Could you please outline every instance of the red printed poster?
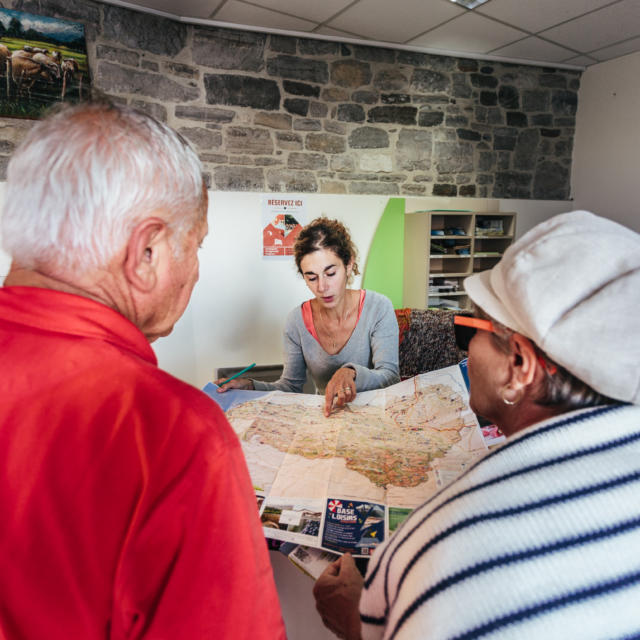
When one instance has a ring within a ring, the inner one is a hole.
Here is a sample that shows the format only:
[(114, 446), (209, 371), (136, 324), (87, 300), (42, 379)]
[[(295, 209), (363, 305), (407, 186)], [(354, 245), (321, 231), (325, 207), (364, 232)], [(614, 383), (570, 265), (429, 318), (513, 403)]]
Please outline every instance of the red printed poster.
[(304, 218), (304, 200), (299, 198), (287, 199), (283, 198), (265, 197), (263, 201), (262, 221), (263, 247), (263, 257), (292, 256), (294, 243), (302, 227), (306, 222)]

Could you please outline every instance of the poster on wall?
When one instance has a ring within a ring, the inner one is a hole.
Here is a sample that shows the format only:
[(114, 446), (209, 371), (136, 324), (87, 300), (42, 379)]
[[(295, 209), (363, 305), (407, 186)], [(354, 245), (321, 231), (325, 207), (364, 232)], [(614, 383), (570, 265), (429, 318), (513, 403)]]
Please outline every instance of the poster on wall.
[(300, 231), (306, 222), (304, 199), (298, 198), (285, 199), (270, 197), (264, 197), (262, 203), (262, 213), (263, 257), (276, 257), (293, 256), (293, 246)]
[(90, 84), (84, 28), (83, 24), (66, 20), (52, 18), (6, 9), (0, 9), (0, 116), (24, 118), (39, 118), (52, 104), (63, 101), (78, 101), (89, 96)]

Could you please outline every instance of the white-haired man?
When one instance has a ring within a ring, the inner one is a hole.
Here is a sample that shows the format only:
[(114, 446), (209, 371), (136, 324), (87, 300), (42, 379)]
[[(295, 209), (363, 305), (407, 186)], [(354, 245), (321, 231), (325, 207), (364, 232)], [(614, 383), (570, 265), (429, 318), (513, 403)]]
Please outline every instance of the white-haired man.
[(168, 334), (185, 309), (198, 275), (197, 250), (207, 232), (207, 197), (197, 156), (173, 130), (141, 113), (103, 102), (67, 108), (36, 124), (10, 161), (2, 225), (2, 242), (13, 264), (0, 292), (0, 339), (3, 373), (0, 382), (0, 503), (3, 516), (0, 550), (0, 635), (4, 638), (284, 638), (284, 628), (250, 482), (239, 444), (222, 413), (203, 393), (159, 370), (149, 342)]

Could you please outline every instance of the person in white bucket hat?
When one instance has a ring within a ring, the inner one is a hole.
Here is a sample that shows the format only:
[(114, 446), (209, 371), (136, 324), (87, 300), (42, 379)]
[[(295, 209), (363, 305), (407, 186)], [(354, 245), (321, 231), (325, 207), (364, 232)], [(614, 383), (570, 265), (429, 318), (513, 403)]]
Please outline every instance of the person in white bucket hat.
[(506, 251), (500, 263), (491, 270), (468, 277), (464, 285), (475, 306), (473, 317), (456, 318), (458, 345), (469, 350), (470, 402), (475, 411), (497, 423), (508, 436), (506, 443), (486, 455), (457, 480), (413, 512), (391, 538), (376, 550), (363, 582), (348, 555), (340, 558), (317, 580), (314, 590), (318, 609), (326, 625), (343, 638), (414, 639), (475, 638), (508, 639), (625, 638), (640, 637), (640, 345), (640, 235), (616, 223), (582, 210), (556, 216), (532, 229)]

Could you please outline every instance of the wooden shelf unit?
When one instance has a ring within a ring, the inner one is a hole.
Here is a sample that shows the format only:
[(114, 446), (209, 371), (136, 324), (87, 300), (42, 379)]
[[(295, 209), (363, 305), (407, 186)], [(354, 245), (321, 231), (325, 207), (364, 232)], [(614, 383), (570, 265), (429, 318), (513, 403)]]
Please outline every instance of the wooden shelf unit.
[[(417, 308), (433, 307), (469, 309), (470, 304), (462, 286), (463, 279), (472, 273), (489, 269), (495, 265), (515, 238), (516, 212), (470, 211), (408, 210), (405, 215), (404, 272), (403, 306)], [(443, 233), (434, 235), (434, 231)]]

